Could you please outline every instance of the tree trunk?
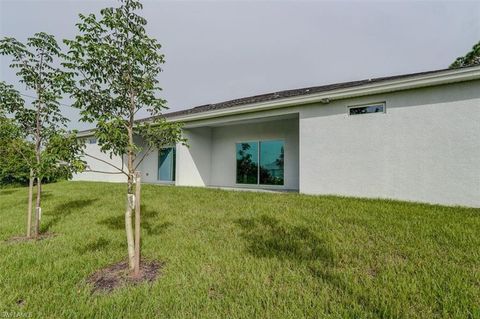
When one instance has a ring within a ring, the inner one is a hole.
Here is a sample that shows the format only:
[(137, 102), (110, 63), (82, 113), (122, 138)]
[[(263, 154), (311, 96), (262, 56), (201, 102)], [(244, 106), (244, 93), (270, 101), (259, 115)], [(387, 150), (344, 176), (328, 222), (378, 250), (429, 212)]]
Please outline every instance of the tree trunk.
[[(41, 181), (42, 179), (40, 170), (41, 158), (41, 140), (42, 136), (41, 119), (42, 103), (42, 99), (41, 94), (42, 88), (41, 84), (37, 84), (37, 88), (38, 102), (36, 113), (36, 120), (35, 143), (36, 162), (37, 166), (36, 168), (37, 184), (36, 205), (35, 216), (34, 235), (36, 239), (39, 235), (40, 229), (41, 207)], [(43, 61), (43, 54), (41, 57), (40, 66), (42, 65)]]
[(134, 276), (139, 276), (140, 272), (140, 243), (141, 231), (140, 227), (141, 215), (141, 177), (140, 172), (136, 172), (136, 176), (135, 189), (136, 193), (135, 198), (135, 249), (134, 256), (135, 254)]
[(36, 202), (35, 219), (34, 232), (34, 236), (36, 239), (39, 235), (40, 231), (41, 208), (41, 178), (37, 176), (37, 187)]
[(33, 192), (33, 184), (34, 180), (33, 171), (31, 168), (30, 171), (29, 185), (28, 202), (27, 221), (27, 231), (26, 235), (28, 239), (29, 238), (31, 237), (31, 232), (32, 212)]
[(134, 260), (135, 256), (134, 245), (134, 239), (132, 225), (132, 212), (135, 206), (135, 196), (132, 191), (133, 187), (133, 179), (131, 175), (129, 175), (128, 180), (127, 204), (125, 216), (125, 222), (127, 241), (128, 256), (129, 264), (129, 269), (134, 271)]
[(135, 175), (134, 166), (135, 155), (134, 150), (134, 142), (133, 135), (134, 125), (135, 103), (135, 95), (130, 91), (130, 111), (128, 123), (127, 128), (128, 138), (127, 159), (128, 171), (127, 194), (127, 208), (125, 216), (125, 223), (127, 239), (128, 256), (129, 264), (129, 269), (133, 271), (135, 270), (135, 247), (134, 236), (132, 226), (132, 212), (135, 208), (135, 204), (136, 200), (134, 193), (133, 187)]

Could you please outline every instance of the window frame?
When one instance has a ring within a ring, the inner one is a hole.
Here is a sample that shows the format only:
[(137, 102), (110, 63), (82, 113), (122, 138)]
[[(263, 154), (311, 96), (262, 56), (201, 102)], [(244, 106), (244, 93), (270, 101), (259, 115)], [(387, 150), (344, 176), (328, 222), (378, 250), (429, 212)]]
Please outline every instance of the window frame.
[[(285, 138), (271, 138), (269, 139), (246, 140), (234, 141), (234, 147), (235, 175), (234, 174), (235, 187), (242, 188), (254, 188), (263, 189), (267, 188), (278, 189), (282, 189), (286, 187), (285, 164), (284, 165), (284, 172), (283, 183), (282, 185), (266, 184), (260, 184), (260, 142), (276, 141), (280, 141), (283, 143), (284, 151), (284, 157), (286, 154), (286, 143)], [(257, 156), (258, 160), (257, 179), (257, 183), (255, 184), (237, 183), (237, 150), (236, 148), (237, 144), (241, 144), (243, 143), (257, 143)]]
[[(347, 115), (348, 117), (360, 115), (382, 114), (386, 114), (387, 109), (386, 105), (386, 101), (382, 101), (380, 102), (373, 102), (355, 105), (353, 105), (347, 106)], [(359, 108), (372, 106), (376, 106), (377, 105), (382, 105), (383, 107), (383, 111), (381, 112), (373, 112), (361, 114), (351, 114), (350, 110), (355, 108)]]

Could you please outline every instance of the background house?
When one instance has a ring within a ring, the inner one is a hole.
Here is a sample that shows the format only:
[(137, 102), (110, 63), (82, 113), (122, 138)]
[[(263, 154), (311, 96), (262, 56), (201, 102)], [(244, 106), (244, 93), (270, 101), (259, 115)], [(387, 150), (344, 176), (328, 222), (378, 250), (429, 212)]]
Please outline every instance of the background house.
[[(185, 122), (184, 131), (190, 147), (179, 145), (150, 153), (140, 166), (144, 181), (152, 183), (169, 183), (177, 185), (223, 187), (297, 191), (308, 194), (329, 194), (378, 198), (387, 198), (454, 205), (480, 206), (480, 66), (464, 68), (441, 70), (283, 91), (201, 106), (167, 114), (167, 120)], [(90, 173), (83, 173), (75, 176), (75, 180), (123, 181), (125, 176)], [(88, 139), (87, 152), (110, 161), (108, 156), (100, 153), (98, 146), (93, 140), (91, 131), (85, 131), (82, 136)], [(97, 170), (109, 170), (108, 165), (88, 158), (89, 164)], [(117, 165), (122, 165), (121, 158), (112, 158)]]

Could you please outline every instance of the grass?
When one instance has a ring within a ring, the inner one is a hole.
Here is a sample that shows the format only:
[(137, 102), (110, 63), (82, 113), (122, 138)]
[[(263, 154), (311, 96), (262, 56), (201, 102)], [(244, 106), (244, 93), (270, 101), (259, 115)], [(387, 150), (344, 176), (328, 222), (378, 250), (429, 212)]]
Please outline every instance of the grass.
[[(0, 315), (14, 313), (39, 318), (314, 318), (322, 317), (343, 318), (451, 318), (480, 317), (480, 209), (448, 207), (393, 201), (314, 196), (226, 191), (210, 189), (147, 185), (143, 186), (143, 256), (166, 262), (161, 276), (155, 283), (128, 287), (106, 295), (92, 294), (84, 279), (96, 270), (126, 258), (126, 250), (123, 219), (125, 185), (117, 184), (74, 182), (62, 182), (45, 185), (42, 226), (43, 231), (54, 232), (57, 236), (37, 242), (0, 243)], [(27, 188), (0, 189), (0, 241), (24, 233)]]

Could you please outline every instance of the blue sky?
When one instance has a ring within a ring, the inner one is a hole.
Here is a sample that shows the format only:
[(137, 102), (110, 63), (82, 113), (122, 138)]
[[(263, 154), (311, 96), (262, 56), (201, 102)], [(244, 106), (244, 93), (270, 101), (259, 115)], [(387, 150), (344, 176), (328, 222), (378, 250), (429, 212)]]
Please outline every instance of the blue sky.
[[(274, 91), (360, 79), (445, 68), (458, 56), (467, 52), (480, 38), (480, 2), (444, 1), (401, 2), (385, 1), (342, 1), (336, 2), (310, 1), (144, 1), (144, 15), (149, 22), (148, 29), (150, 34), (162, 43), (167, 62), (159, 79), (171, 111), (209, 103)], [(22, 41), (35, 32), (42, 31), (54, 34), (59, 40), (75, 36), (78, 13), (98, 12), (102, 7), (116, 5), (116, 1), (84, 1), (0, 0), (0, 36), (13, 36)], [(0, 58), (0, 79), (13, 83), (15, 79), (14, 73), (8, 69), (8, 59)], [(65, 113), (72, 118), (70, 128), (88, 129), (92, 124), (78, 123), (78, 111), (65, 107)]]

